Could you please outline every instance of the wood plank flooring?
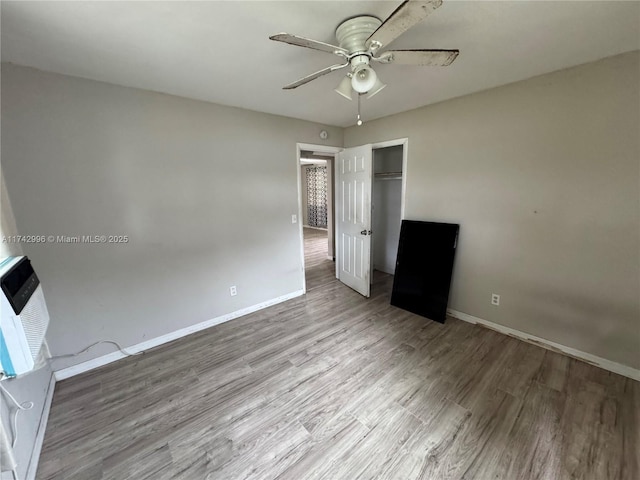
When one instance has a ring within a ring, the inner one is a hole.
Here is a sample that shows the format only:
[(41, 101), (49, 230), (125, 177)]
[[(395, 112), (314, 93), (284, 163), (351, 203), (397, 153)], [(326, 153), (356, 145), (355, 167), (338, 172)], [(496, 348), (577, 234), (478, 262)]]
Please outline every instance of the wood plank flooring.
[(335, 263), (327, 260), (328, 256), (328, 239), (326, 231), (309, 228), (304, 228), (305, 250), (305, 274), (307, 290), (323, 285), (326, 283), (335, 281)]
[[(306, 258), (308, 295), (232, 321), (57, 384), (37, 477), (41, 480), (81, 480), (346, 479), (506, 479), (639, 479), (640, 383), (480, 327), (449, 318), (443, 326), (388, 305), (392, 276), (375, 274), (371, 298), (367, 300), (335, 280), (334, 264), (325, 257)], [(306, 238), (309, 255), (319, 251), (323, 236), (312, 232)]]

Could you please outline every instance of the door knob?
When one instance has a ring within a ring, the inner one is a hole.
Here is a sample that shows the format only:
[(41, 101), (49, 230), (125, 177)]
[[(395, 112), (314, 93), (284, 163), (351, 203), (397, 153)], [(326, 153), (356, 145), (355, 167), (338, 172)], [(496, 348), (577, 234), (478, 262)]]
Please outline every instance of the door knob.
[(372, 231), (370, 230), (367, 231), (366, 229), (360, 232), (361, 235), (371, 235)]

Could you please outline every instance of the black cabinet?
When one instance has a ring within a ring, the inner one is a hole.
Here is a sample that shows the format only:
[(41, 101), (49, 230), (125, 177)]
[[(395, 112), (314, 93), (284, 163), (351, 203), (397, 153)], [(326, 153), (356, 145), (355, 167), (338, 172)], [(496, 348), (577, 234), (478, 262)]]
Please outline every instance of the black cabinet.
[(455, 224), (402, 220), (393, 288), (390, 304), (444, 324), (447, 307), (459, 230), (459, 225)]

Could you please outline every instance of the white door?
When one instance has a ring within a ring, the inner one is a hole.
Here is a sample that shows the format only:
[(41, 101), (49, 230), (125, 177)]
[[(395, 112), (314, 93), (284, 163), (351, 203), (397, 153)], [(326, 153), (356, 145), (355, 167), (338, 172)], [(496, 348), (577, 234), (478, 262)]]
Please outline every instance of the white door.
[(336, 275), (340, 281), (368, 298), (370, 293), (371, 216), (372, 166), (372, 148), (370, 144), (358, 147), (345, 149), (336, 156), (337, 161), (335, 166), (336, 186)]

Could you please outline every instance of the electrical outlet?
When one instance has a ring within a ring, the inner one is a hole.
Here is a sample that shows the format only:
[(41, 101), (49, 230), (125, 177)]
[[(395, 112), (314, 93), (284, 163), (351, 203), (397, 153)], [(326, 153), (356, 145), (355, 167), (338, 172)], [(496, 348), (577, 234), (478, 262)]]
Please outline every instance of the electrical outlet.
[(297, 215), (293, 214), (292, 213), (291, 220), (292, 224), (298, 223), (297, 222)]
[(491, 303), (492, 305), (499, 306), (500, 304), (500, 295), (496, 294), (492, 294), (491, 299)]
[(237, 294), (237, 288), (235, 285), (230, 287), (230, 295), (232, 296), (236, 296)]

